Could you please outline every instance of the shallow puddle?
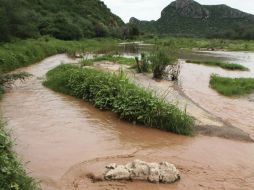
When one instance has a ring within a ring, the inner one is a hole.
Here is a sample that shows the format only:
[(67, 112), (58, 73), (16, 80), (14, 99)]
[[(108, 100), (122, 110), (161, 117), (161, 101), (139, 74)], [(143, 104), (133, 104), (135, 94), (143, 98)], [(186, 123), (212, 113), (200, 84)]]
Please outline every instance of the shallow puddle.
[[(16, 141), (15, 148), (25, 163), (28, 171), (41, 182), (43, 190), (70, 189), (88, 190), (93, 189), (146, 189), (150, 190), (161, 189), (236, 189), (249, 190), (254, 189), (254, 144), (202, 136), (186, 137), (130, 124), (119, 120), (115, 115), (108, 112), (103, 112), (80, 100), (54, 92), (42, 86), (42, 77), (48, 70), (62, 62), (68, 62), (73, 61), (64, 55), (57, 55), (44, 60), (38, 64), (22, 69), (35, 75), (23, 83), (17, 83), (13, 89), (6, 93), (1, 104), (1, 110), (8, 123), (7, 127), (12, 130), (12, 134)], [(124, 163), (137, 158), (149, 161), (167, 161), (175, 164), (181, 170), (182, 178), (178, 183), (171, 185), (163, 185), (140, 182), (109, 182), (93, 183), (85, 177), (88, 172), (99, 172), (107, 164), (113, 162)]]

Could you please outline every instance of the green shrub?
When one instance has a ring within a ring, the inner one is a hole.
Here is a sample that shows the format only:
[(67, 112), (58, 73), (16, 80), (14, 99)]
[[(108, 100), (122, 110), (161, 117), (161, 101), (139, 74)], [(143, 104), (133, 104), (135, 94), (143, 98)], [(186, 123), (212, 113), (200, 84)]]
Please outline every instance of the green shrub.
[(153, 77), (156, 79), (162, 79), (163, 77), (164, 72), (166, 67), (171, 64), (174, 64), (176, 60), (176, 57), (171, 54), (172, 55), (169, 55), (170, 53), (169, 49), (168, 51), (163, 49), (159, 49), (151, 53), (150, 60), (152, 65), (153, 73)]
[(68, 94), (80, 98), (93, 104), (98, 108), (104, 110), (110, 110), (117, 114), (121, 119), (142, 124), (148, 127), (152, 127), (167, 131), (170, 131), (179, 134), (190, 135), (193, 131), (193, 119), (180, 110), (174, 105), (168, 103), (158, 98), (152, 93), (141, 88), (130, 82), (123, 72), (116, 74), (107, 73), (93, 69), (86, 68), (82, 69), (76, 66), (68, 65), (61, 65), (47, 73), (47, 79), (44, 83), (44, 85), (56, 91)]
[(223, 77), (213, 74), (210, 79), (210, 86), (218, 92), (226, 96), (236, 96), (248, 94), (254, 92), (254, 78), (231, 78)]

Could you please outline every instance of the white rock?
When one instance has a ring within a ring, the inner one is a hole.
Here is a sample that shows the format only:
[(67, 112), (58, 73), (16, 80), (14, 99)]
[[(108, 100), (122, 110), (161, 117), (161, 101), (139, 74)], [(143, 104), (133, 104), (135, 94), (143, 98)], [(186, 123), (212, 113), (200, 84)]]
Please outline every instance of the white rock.
[(106, 171), (105, 178), (107, 180), (129, 180), (130, 178), (130, 173), (128, 169), (124, 166), (122, 165), (118, 165), (116, 168), (112, 169), (110, 169), (107, 173)]
[(115, 169), (117, 166), (117, 164), (113, 163), (114, 164), (107, 165), (106, 168), (109, 169)]
[(147, 163), (139, 160), (135, 160), (133, 163), (133, 167), (131, 171), (131, 179), (136, 180), (147, 180), (148, 178), (150, 169)]
[(155, 163), (150, 163), (152, 164), (149, 164), (150, 171), (149, 173), (148, 180), (153, 183), (158, 183), (160, 178), (160, 175), (159, 164)]
[(166, 162), (162, 162), (159, 167), (160, 173), (160, 182), (165, 183), (172, 183), (180, 179), (180, 175), (179, 172), (173, 164), (170, 164)]
[(172, 183), (180, 179), (180, 175), (179, 172), (174, 165), (167, 162), (155, 163), (148, 163), (140, 160), (136, 160), (132, 162), (125, 165), (120, 165), (112, 164), (105, 167), (109, 170), (105, 173), (104, 178), (107, 180), (139, 180), (148, 181), (154, 183)]

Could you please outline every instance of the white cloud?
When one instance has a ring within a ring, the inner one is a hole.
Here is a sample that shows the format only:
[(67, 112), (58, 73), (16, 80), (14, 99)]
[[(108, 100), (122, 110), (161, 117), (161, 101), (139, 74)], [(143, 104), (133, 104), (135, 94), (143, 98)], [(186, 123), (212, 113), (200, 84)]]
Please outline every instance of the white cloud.
[[(112, 12), (121, 17), (125, 22), (129, 21), (130, 17), (135, 17), (141, 20), (157, 20), (160, 16), (160, 14), (163, 8), (170, 4), (173, 0), (101, 0), (110, 8)], [(198, 0), (196, 1), (202, 4), (207, 4), (211, 5), (216, 4), (226, 4), (234, 8), (236, 8), (246, 12), (254, 14), (254, 4), (253, 0)]]

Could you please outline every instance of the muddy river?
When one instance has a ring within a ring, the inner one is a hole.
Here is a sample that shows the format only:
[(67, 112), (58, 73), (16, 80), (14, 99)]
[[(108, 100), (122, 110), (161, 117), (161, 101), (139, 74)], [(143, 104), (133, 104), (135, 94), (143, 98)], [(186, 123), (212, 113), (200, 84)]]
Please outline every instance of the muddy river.
[[(194, 137), (186, 137), (133, 125), (119, 120), (116, 116), (108, 112), (103, 112), (94, 108), (89, 104), (74, 98), (54, 92), (42, 86), (43, 77), (48, 70), (59, 64), (72, 61), (66, 55), (55, 55), (39, 63), (21, 70), (31, 72), (34, 76), (22, 83), (17, 83), (14, 88), (6, 93), (0, 105), (3, 115), (7, 122), (7, 126), (16, 140), (16, 150), (22, 159), (28, 172), (41, 182), (43, 190), (132, 190), (144, 189), (149, 190), (162, 190), (166, 189), (183, 190), (192, 190), (206, 189), (223, 190), (227, 189), (234, 190), (254, 190), (254, 144), (245, 142), (222, 139), (222, 138), (198, 135)], [(90, 172), (99, 173), (106, 164), (114, 162), (119, 163), (125, 163), (135, 159), (142, 159), (146, 161), (167, 161), (175, 164), (180, 171), (182, 176), (180, 181), (172, 185), (154, 184), (139, 182), (104, 182), (92, 183), (85, 175)], [(192, 101), (201, 101), (203, 106), (216, 114), (220, 111), (213, 102), (219, 95), (212, 91), (205, 89), (205, 92), (212, 95), (207, 103), (201, 95)], [(182, 85), (184, 92), (192, 99), (200, 88), (186, 84), (185, 80), (193, 80), (197, 77), (202, 77), (195, 73), (189, 78), (183, 78)], [(252, 116), (250, 115), (243, 124), (249, 131), (248, 120)], [(185, 65), (183, 71), (192, 69), (191, 65)], [(203, 86), (202, 81), (198, 81), (197, 86)], [(221, 117), (227, 114), (222, 110)], [(223, 97), (219, 97), (224, 105)], [(254, 113), (250, 105), (250, 113)], [(238, 117), (236, 113), (232, 118)], [(198, 68), (203, 66), (194, 66)], [(204, 82), (208, 79), (204, 78)]]
[(225, 97), (219, 94), (215, 91), (209, 87), (209, 83), (210, 75), (214, 73), (221, 76), (230, 77), (254, 77), (254, 53), (246, 52), (228, 52), (217, 51), (213, 52), (202, 52), (192, 53), (191, 56), (192, 57), (200, 59), (221, 60), (226, 61), (232, 63), (237, 63), (245, 66), (251, 70), (246, 72), (240, 71), (230, 71), (222, 69), (218, 67), (208, 67), (203, 65), (189, 64), (183, 64), (181, 74), (180, 84), (184, 93), (193, 101), (212, 114), (222, 119), (228, 123), (232, 125), (240, 128), (250, 134), (254, 140), (254, 94), (247, 96), (239, 98), (240, 97), (233, 98)]

